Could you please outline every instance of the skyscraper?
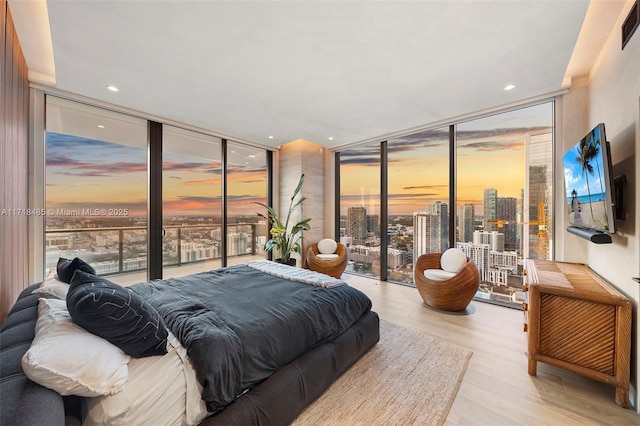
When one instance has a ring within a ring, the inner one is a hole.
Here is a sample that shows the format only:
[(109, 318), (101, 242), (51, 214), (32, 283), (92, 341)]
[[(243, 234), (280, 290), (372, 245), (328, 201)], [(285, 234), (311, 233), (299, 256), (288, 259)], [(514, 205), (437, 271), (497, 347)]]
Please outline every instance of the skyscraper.
[(492, 188), (485, 188), (484, 191), (484, 212), (483, 227), (485, 231), (497, 231), (497, 199), (498, 197), (497, 190)]
[(504, 233), (505, 245), (506, 250), (513, 251), (518, 251), (517, 228), (517, 199), (514, 197), (497, 197), (497, 219), (500, 221), (504, 221), (502, 228), (498, 230), (503, 233)]
[(435, 238), (439, 240), (439, 252), (443, 252), (449, 248), (448, 242), (449, 238), (448, 208), (448, 204), (440, 201), (437, 201), (429, 205), (429, 213), (435, 217), (436, 223), (435, 221), (436, 231)]
[(526, 154), (526, 162), (528, 166), (525, 170), (525, 199), (523, 207), (523, 221), (530, 224), (528, 235), (523, 235), (523, 249), (524, 257), (532, 258), (547, 259), (551, 257), (549, 241), (552, 237), (551, 232), (552, 190), (553, 150), (548, 148), (552, 145), (553, 134), (549, 129), (534, 133), (525, 134)]
[(366, 208), (361, 206), (354, 207), (349, 207), (347, 213), (347, 235), (351, 237), (353, 244), (364, 244), (367, 234)]
[(473, 239), (473, 234), (475, 227), (474, 221), (475, 213), (475, 206), (472, 204), (464, 204), (461, 209), (459, 229), (459, 241), (464, 242), (471, 242)]
[(438, 201), (429, 205), (427, 212), (416, 212), (413, 214), (414, 236), (414, 248), (413, 257), (415, 261), (421, 254), (430, 253), (439, 253), (443, 252), (449, 247), (448, 240), (449, 236), (448, 215), (448, 204)]

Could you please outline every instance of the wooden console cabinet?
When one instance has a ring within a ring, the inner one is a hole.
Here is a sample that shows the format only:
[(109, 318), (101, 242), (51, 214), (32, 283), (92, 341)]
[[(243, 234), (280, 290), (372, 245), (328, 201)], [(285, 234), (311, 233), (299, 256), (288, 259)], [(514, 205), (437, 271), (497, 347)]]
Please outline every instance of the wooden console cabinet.
[(630, 300), (602, 279), (583, 264), (536, 260), (528, 260), (526, 274), (529, 302), (524, 304), (526, 319), (528, 323), (525, 328), (528, 332), (528, 373), (536, 376), (538, 360), (612, 385), (616, 386), (615, 401), (619, 406), (629, 407), (630, 350), (631, 342), (632, 307)]

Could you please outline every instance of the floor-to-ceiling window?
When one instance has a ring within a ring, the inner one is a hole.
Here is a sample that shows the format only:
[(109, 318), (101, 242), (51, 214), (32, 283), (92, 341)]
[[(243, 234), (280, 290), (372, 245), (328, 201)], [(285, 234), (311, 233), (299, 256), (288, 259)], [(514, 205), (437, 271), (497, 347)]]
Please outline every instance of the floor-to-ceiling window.
[(340, 200), (339, 204), (340, 214), (340, 241), (347, 246), (349, 259), (346, 271), (353, 272), (376, 277), (380, 276), (380, 236), (381, 231), (380, 212), (380, 144), (377, 143), (346, 150), (340, 152)]
[(51, 96), (46, 96), (45, 173), (45, 269), (54, 268), (59, 257), (69, 258), (81, 257), (93, 266), (99, 274), (117, 274), (147, 269), (147, 132), (146, 121), (126, 115)]
[(258, 211), (266, 215), (266, 211), (255, 202), (268, 204), (268, 174), (267, 155), (265, 150), (232, 142), (227, 142), (227, 172), (226, 176), (227, 188), (227, 264), (230, 265), (244, 262), (253, 258), (267, 258), (262, 246), (267, 241), (268, 229), (268, 224), (257, 215)]
[(546, 103), (457, 124), (456, 164), (457, 205), (459, 229), (457, 246), (476, 262), (480, 273), (481, 283), (476, 298), (518, 306), (523, 301), (522, 284), (522, 267), (524, 258), (552, 258), (551, 234), (552, 190), (553, 103)]
[[(339, 151), (339, 163), (341, 236), (353, 245), (362, 241), (362, 235), (374, 236), (365, 225), (370, 221), (367, 206), (374, 197), (365, 198), (365, 194), (377, 194), (375, 208), (380, 211), (381, 165), (387, 165), (387, 197), (381, 201), (387, 206), (388, 220), (376, 235), (387, 234), (387, 280), (394, 282), (413, 284), (413, 265), (419, 254), (444, 251), (452, 245), (461, 249), (476, 262), (480, 271), (481, 283), (477, 298), (518, 307), (522, 299), (522, 265), (525, 258), (553, 258), (552, 188), (553, 184), (553, 101), (462, 122), (452, 122), (449, 126), (393, 138), (382, 143), (386, 148), (386, 158), (381, 157), (380, 143), (354, 147)], [(357, 262), (360, 247), (351, 250), (350, 267), (346, 271), (379, 277), (385, 275), (375, 270), (375, 261)], [(385, 252), (377, 240), (376, 253)], [(357, 244), (369, 253), (373, 251), (365, 244)]]
[[(60, 257), (79, 257), (90, 263), (99, 275), (109, 275), (113, 281), (123, 284), (145, 281), (150, 273), (167, 278), (198, 272), (266, 256), (262, 248), (267, 239), (269, 225), (256, 214), (263, 208), (253, 202), (270, 203), (272, 155), (267, 149), (226, 140), (206, 134), (46, 94), (37, 91), (41, 100), (38, 109), (47, 110), (41, 128), (44, 134), (44, 191), (34, 179), (34, 194), (43, 193), (45, 211), (39, 223), (44, 227), (43, 253), (33, 258), (36, 266), (46, 275)], [(156, 232), (163, 249), (153, 244), (150, 230)], [(159, 271), (154, 265), (163, 265)]]
[(388, 148), (388, 219), (387, 232), (389, 236), (388, 263), (388, 280), (406, 283), (413, 283), (413, 263), (421, 254), (442, 252), (449, 247), (449, 128), (445, 127), (392, 139), (387, 142)]
[(163, 238), (163, 278), (174, 277), (216, 268), (221, 266), (222, 208), (222, 184), (221, 139), (195, 132), (165, 125), (163, 129), (163, 194), (162, 209), (163, 226), (165, 234)]

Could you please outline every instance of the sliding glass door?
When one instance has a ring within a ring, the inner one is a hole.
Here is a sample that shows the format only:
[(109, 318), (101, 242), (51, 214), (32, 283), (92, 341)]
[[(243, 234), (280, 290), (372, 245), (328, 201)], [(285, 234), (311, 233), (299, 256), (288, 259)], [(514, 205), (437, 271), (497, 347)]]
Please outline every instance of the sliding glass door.
[(388, 263), (388, 280), (405, 283), (413, 283), (413, 264), (421, 254), (442, 252), (449, 247), (449, 129), (446, 127), (388, 140), (388, 217), (387, 232), (389, 236)]
[(265, 259), (267, 255), (262, 248), (268, 239), (268, 224), (257, 215), (258, 210), (266, 216), (267, 211), (254, 202), (268, 203), (268, 185), (269, 181), (268, 172), (267, 154), (265, 150), (232, 142), (227, 142), (227, 165), (226, 172), (227, 204), (227, 232), (226, 236), (227, 258), (227, 265), (242, 263), (254, 259)]
[(162, 219), (164, 232), (162, 253), (163, 259), (163, 278), (176, 277), (221, 267), (222, 247), (222, 164), (221, 159), (222, 141), (218, 138), (171, 126), (163, 125), (163, 142)]
[(147, 255), (147, 121), (137, 118), (47, 95), (46, 105), (45, 160), (46, 164), (45, 209), (45, 274), (55, 266), (59, 257), (70, 258), (79, 257), (91, 264), (98, 274), (111, 276), (112, 281), (124, 283), (146, 280)]
[[(270, 171), (272, 156), (267, 150), (193, 131), (45, 94), (42, 107), (46, 110), (45, 127), (44, 213), (40, 219), (44, 226), (43, 253), (33, 260), (43, 267), (45, 276), (55, 267), (59, 257), (71, 258), (79, 257), (91, 264), (98, 273), (121, 285), (146, 281), (148, 276), (169, 278), (268, 257), (262, 248), (268, 237), (268, 224), (256, 214), (263, 209), (254, 202), (270, 203)], [(159, 243), (149, 245), (151, 239)]]
[(342, 151), (340, 155), (340, 240), (347, 248), (349, 259), (346, 271), (376, 277), (380, 277), (380, 242), (381, 238), (380, 207), (380, 144), (378, 143)]

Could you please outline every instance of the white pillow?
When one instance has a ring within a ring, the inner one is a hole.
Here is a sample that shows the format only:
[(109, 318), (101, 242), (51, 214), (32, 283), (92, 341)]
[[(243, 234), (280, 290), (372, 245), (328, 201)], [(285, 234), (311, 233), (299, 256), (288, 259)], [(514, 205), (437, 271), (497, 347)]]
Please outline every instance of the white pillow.
[(319, 253), (324, 254), (333, 254), (335, 253), (337, 249), (337, 242), (331, 239), (324, 239), (317, 243), (317, 245)]
[(455, 276), (456, 274), (454, 273), (445, 271), (441, 269), (428, 269), (424, 271), (424, 276), (428, 279), (435, 281), (444, 281), (449, 279)]
[(65, 300), (70, 286), (57, 278), (57, 274), (44, 280), (40, 286), (32, 291), (32, 294), (37, 295), (40, 297), (58, 299)]
[(105, 340), (88, 332), (72, 322), (64, 300), (39, 298), (38, 317), (35, 329), (35, 337), (29, 349), (22, 358), (22, 364), (25, 374), (33, 381), (43, 386), (54, 390), (62, 395), (76, 395), (90, 397), (117, 393), (125, 386), (128, 376), (128, 364), (130, 357), (117, 347)]
[(459, 249), (455, 248), (451, 248), (446, 250), (441, 257), (440, 263), (443, 270), (449, 272), (456, 274), (463, 269), (467, 262), (467, 258), (465, 254)]

